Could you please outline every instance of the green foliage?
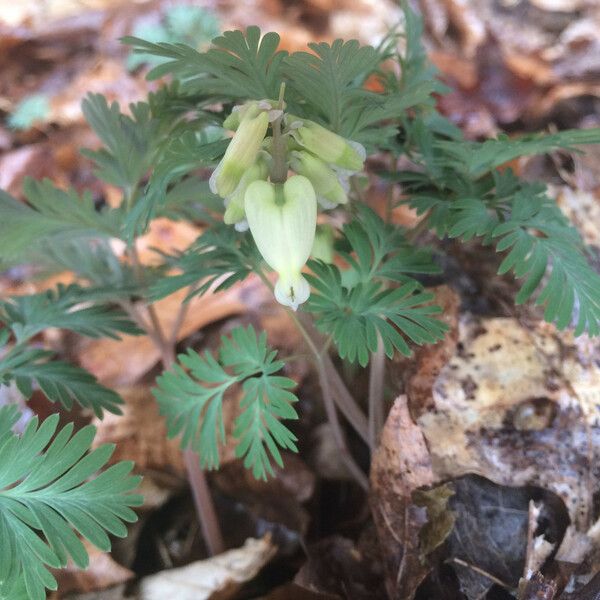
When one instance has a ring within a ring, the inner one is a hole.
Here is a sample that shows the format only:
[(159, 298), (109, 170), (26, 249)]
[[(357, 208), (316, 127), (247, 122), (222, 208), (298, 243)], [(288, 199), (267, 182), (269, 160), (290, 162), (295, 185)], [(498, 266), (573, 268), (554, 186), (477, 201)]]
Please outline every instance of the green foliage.
[(214, 286), (214, 292), (222, 291), (243, 280), (261, 263), (261, 258), (249, 233), (241, 234), (221, 222), (211, 225), (186, 252), (170, 259), (168, 263), (182, 273), (156, 280), (150, 290), (151, 298), (156, 300), (167, 296), (185, 287), (191, 286), (192, 289), (186, 300), (195, 295), (202, 295)]
[(498, 252), (509, 251), (499, 268), (499, 275), (511, 271), (524, 281), (515, 302), (522, 303), (537, 293), (536, 303), (545, 306), (544, 319), (563, 329), (575, 321), (575, 334), (586, 332), (595, 335), (600, 332), (600, 277), (587, 263), (585, 249), (577, 232), (569, 223), (553, 200), (549, 198), (544, 185), (528, 183), (518, 179), (510, 169), (499, 171), (498, 166), (521, 155), (550, 151), (556, 148), (600, 141), (600, 130), (563, 131), (549, 136), (531, 136), (510, 140), (506, 137), (481, 143), (443, 140), (434, 141), (427, 156), (422, 153), (422, 163), (428, 171), (421, 177), (410, 178), (406, 173), (399, 174), (412, 193), (407, 202), (421, 214), (441, 238), (446, 235), (467, 241), (479, 237), (484, 245), (494, 244)]
[(437, 141), (436, 146), (442, 150), (447, 159), (447, 165), (468, 176), (475, 179), (504, 164), (518, 157), (530, 155), (541, 154), (560, 149), (569, 149), (579, 144), (587, 144), (600, 143), (600, 129), (586, 129), (582, 130), (567, 130), (552, 134), (535, 134), (512, 139), (507, 136), (502, 136), (496, 139), (487, 140), (481, 143), (461, 141)]
[[(309, 263), (313, 274), (306, 276), (314, 290), (307, 304), (307, 310), (315, 314), (317, 327), (333, 339), (340, 357), (365, 366), (377, 348), (380, 339), (387, 355), (391, 357), (396, 349), (407, 356), (410, 352), (406, 339), (418, 344), (432, 343), (442, 338), (447, 327), (432, 316), (440, 312), (440, 308), (429, 304), (434, 296), (422, 291), (422, 286), (407, 274), (432, 273), (439, 271), (426, 250), (414, 250), (405, 239), (401, 230), (384, 222), (372, 211), (364, 207), (359, 210), (359, 217), (344, 228), (347, 249), (339, 252), (349, 267), (342, 272), (336, 265), (313, 261)], [(389, 287), (389, 282), (399, 282), (400, 287)]]
[(400, 94), (395, 88), (389, 93), (376, 93), (366, 90), (364, 85), (369, 75), (380, 76), (378, 70), (382, 61), (391, 56), (386, 44), (378, 49), (361, 45), (355, 40), (308, 44), (314, 53), (277, 51), (280, 38), (277, 33), (268, 33), (263, 36), (257, 27), (248, 27), (245, 37), (241, 31), (229, 31), (212, 41), (215, 47), (203, 53), (182, 44), (154, 43), (136, 38), (125, 38), (126, 43), (132, 44), (136, 50), (168, 60), (148, 74), (151, 79), (171, 73), (187, 92), (201, 94), (205, 103), (218, 101), (224, 98), (237, 100), (278, 98), (280, 82), (286, 82), (288, 86), (286, 100), (289, 110), (316, 120), (324, 120), (326, 125), (342, 135), (368, 144), (393, 137), (395, 133), (394, 126), (387, 125), (382, 133), (381, 121), (396, 120), (405, 111), (422, 103), (431, 104), (431, 92), (440, 90), (440, 85), (431, 78), (404, 77)]
[(8, 118), (7, 123), (10, 128), (17, 130), (26, 130), (39, 123), (42, 123), (46, 121), (50, 112), (50, 105), (48, 96), (44, 94), (34, 94), (24, 98), (15, 108)]
[(119, 333), (136, 334), (142, 333), (123, 311), (105, 304), (91, 305), (84, 289), (77, 286), (60, 286), (55, 290), (37, 294), (16, 296), (0, 302), (0, 322), (11, 328), (17, 342), (20, 343), (51, 327), (67, 329), (91, 338), (108, 337), (119, 340)]
[(0, 264), (12, 265), (35, 251), (40, 251), (40, 247), (61, 237), (67, 235), (71, 238), (103, 238), (119, 236), (119, 228), (116, 211), (96, 211), (91, 194), (86, 192), (80, 198), (74, 191), (64, 191), (56, 187), (48, 180), (38, 181), (26, 179), (24, 185), (24, 192), (29, 205), (17, 201), (0, 189)]
[(105, 181), (123, 189), (128, 197), (133, 196), (140, 181), (150, 168), (160, 149), (160, 143), (163, 133), (161, 121), (153, 116), (150, 105), (142, 102), (130, 105), (131, 117), (122, 113), (117, 101), (109, 105), (105, 97), (99, 94), (89, 94), (83, 102), (82, 107), (85, 118), (105, 146), (99, 150), (83, 150), (84, 155), (96, 162), (96, 175)]
[(530, 298), (536, 289), (542, 287), (535, 303), (545, 307), (544, 317), (547, 322), (555, 322), (558, 329), (564, 329), (575, 319), (575, 336), (587, 331), (591, 335), (600, 335), (600, 277), (587, 263), (578, 234), (562, 215), (554, 202), (542, 192), (533, 196), (522, 191), (515, 194), (510, 216), (494, 227), (491, 235), (495, 238), (497, 251), (509, 251), (497, 271), (501, 274), (513, 270), (516, 276), (524, 279), (519, 293), (516, 298), (517, 305)]
[[(171, 141), (155, 167), (144, 194), (133, 207), (126, 220), (124, 230), (129, 240), (144, 232), (150, 221), (163, 211), (169, 212), (169, 198), (168, 189), (169, 185), (195, 169), (213, 165), (223, 153), (227, 145), (227, 141), (221, 140), (204, 143), (198, 132), (188, 131), (177, 137)], [(207, 198), (211, 198), (213, 194), (209, 195), (205, 193)]]
[(376, 69), (381, 61), (380, 53), (371, 46), (360, 46), (357, 40), (345, 41), (338, 39), (331, 44), (323, 43), (312, 43), (308, 46), (314, 53), (296, 52), (286, 58), (284, 72), (290, 82), (291, 89), (295, 91), (299, 98), (305, 99), (312, 110), (311, 117), (316, 114), (323, 118), (329, 127), (337, 132), (342, 131), (342, 124), (352, 117), (353, 106), (362, 105), (367, 98), (371, 103), (380, 104), (381, 100), (376, 94), (367, 91), (363, 87), (365, 77)]
[(224, 394), (236, 384), (242, 384), (243, 395), (240, 404), (240, 412), (235, 420), (232, 436), (237, 440), (236, 455), (244, 458), (244, 465), (251, 470), (256, 478), (266, 479), (267, 474), (273, 475), (271, 459), (283, 467), (279, 447), (296, 452), (295, 437), (279, 419), (297, 419), (297, 414), (291, 405), (297, 400), (291, 390), (296, 385), (291, 379), (276, 375), (283, 367), (283, 362), (276, 360), (276, 353), (267, 347), (265, 333), (258, 337), (252, 327), (233, 329), (230, 338), (222, 338), (218, 361), (209, 351), (200, 355), (191, 350), (178, 357), (179, 363), (157, 379), (157, 387), (154, 391), (162, 414), (166, 417), (169, 438), (182, 434), (181, 446), (198, 452), (203, 467), (213, 469), (219, 466), (219, 444), (225, 443), (225, 430), (222, 407)]
[(281, 37), (275, 33), (267, 33), (262, 38), (259, 27), (252, 26), (247, 28), (246, 35), (239, 31), (228, 31), (213, 40), (214, 47), (205, 52), (200, 52), (184, 44), (152, 43), (141, 39), (129, 37), (124, 39), (125, 43), (131, 44), (135, 49), (151, 55), (168, 59), (168, 62), (157, 67), (150, 72), (149, 78), (153, 79), (168, 74), (174, 75), (188, 91), (196, 91), (200, 89), (205, 96), (239, 99), (252, 99), (277, 98), (281, 77), (280, 68), (281, 62), (288, 53), (276, 50)]
[(28, 399), (32, 394), (36, 383), (50, 401), (60, 403), (67, 409), (71, 409), (74, 402), (93, 410), (97, 417), (101, 417), (104, 410), (117, 414), (121, 414), (119, 406), (123, 403), (118, 394), (98, 383), (95, 377), (85, 370), (62, 361), (51, 360), (54, 356), (52, 352), (39, 349), (33, 349), (18, 345), (11, 348), (6, 347), (8, 335), (4, 331), (0, 337), (0, 386), (15, 382), (20, 392)]
[(69, 558), (82, 569), (88, 565), (88, 555), (76, 532), (102, 550), (109, 551), (111, 543), (107, 534), (123, 537), (128, 533), (124, 523), (136, 521), (136, 516), (130, 507), (141, 505), (141, 496), (131, 493), (139, 484), (140, 478), (129, 475), (133, 463), (125, 462), (115, 464), (91, 479), (109, 460), (114, 447), (107, 445), (89, 451), (96, 429), (88, 425), (73, 435), (72, 423), (57, 431), (59, 416), (54, 414), (39, 425), (37, 417), (31, 420), (21, 436), (10, 431), (19, 416), (14, 407), (2, 407), (0, 411), (0, 535), (3, 550), (0, 556), (0, 593), (11, 598), (21, 597), (24, 585), (29, 600), (43, 600), (46, 596), (45, 589), (55, 590), (58, 584), (48, 569), (65, 567)]
[[(137, 25), (134, 31), (134, 36), (155, 43), (159, 42), (178, 43), (183, 43), (197, 49), (206, 44), (219, 34), (219, 25), (217, 17), (210, 11), (201, 7), (182, 4), (173, 6), (167, 9), (162, 23)], [(133, 70), (145, 63), (154, 66), (161, 64), (165, 59), (147, 54), (139, 53), (131, 53), (127, 60), (128, 69)]]

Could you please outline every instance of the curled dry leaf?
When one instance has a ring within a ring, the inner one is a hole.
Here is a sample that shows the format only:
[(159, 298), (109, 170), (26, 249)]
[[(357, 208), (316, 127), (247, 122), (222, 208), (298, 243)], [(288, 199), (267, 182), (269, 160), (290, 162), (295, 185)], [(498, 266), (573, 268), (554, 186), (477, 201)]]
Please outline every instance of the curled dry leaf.
[(248, 539), (243, 547), (228, 551), (206, 560), (195, 562), (181, 568), (167, 570), (145, 578), (140, 582), (139, 600), (163, 600), (167, 598), (175, 598), (179, 600), (203, 600), (216, 599), (223, 600), (234, 597), (242, 584), (253, 579), (275, 554), (277, 550), (268, 536), (261, 539)]
[(419, 532), (427, 522), (427, 513), (425, 508), (415, 505), (412, 499), (413, 492), (422, 487), (431, 486), (435, 481), (430, 457), (421, 429), (413, 421), (409, 413), (406, 396), (400, 396), (395, 401), (382, 432), (379, 446), (373, 456), (371, 468), (371, 507), (380, 542), (386, 577), (386, 586), (389, 597), (395, 599), (411, 598), (430, 568), (420, 560)]

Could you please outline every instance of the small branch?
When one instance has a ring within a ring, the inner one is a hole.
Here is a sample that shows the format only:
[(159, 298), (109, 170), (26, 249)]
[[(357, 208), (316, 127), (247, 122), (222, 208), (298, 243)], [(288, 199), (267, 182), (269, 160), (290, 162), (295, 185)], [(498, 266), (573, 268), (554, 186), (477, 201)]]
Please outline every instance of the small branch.
[(369, 369), (369, 390), (368, 395), (369, 417), (369, 444), (372, 450), (376, 448), (378, 437), (384, 423), (384, 408), (383, 404), (384, 398), (385, 355), (383, 344), (380, 336), (378, 334), (378, 339), (377, 350), (372, 354)]
[(476, 566), (461, 559), (457, 558), (453, 558), (452, 562), (469, 569), (481, 575), (489, 580), (494, 583), (505, 589), (510, 590), (514, 589), (511, 585), (501, 580), (490, 573), (481, 568)]

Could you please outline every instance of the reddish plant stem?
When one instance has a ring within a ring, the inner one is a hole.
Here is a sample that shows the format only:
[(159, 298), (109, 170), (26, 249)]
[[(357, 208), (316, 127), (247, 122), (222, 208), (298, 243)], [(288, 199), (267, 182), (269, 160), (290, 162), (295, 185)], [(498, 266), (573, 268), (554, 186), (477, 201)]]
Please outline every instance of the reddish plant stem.
[[(212, 556), (224, 552), (225, 546), (221, 532), (218, 519), (204, 471), (201, 469), (198, 455), (190, 450), (184, 450), (184, 459), (188, 480), (190, 485), (198, 518), (208, 552)], [(181, 308), (171, 335), (168, 340), (164, 334), (154, 306), (150, 304), (146, 306), (150, 323), (143, 319), (134, 305), (129, 303), (129, 314), (134, 317), (139, 326), (146, 331), (161, 354), (161, 362), (164, 369), (169, 369), (175, 361), (175, 347), (178, 335), (178, 331), (185, 317), (186, 307)], [(136, 277), (141, 285), (145, 284), (143, 271), (136, 248), (132, 246), (129, 253)]]

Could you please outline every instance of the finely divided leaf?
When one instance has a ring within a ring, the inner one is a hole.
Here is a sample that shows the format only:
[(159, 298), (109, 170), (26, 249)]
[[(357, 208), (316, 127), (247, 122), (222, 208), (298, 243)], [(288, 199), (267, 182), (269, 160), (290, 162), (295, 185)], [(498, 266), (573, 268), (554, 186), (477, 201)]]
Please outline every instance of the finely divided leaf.
[(60, 286), (55, 290), (29, 295), (15, 296), (0, 302), (0, 321), (12, 329), (18, 344), (51, 327), (67, 329), (92, 338), (107, 337), (119, 340), (119, 333), (136, 334), (142, 333), (125, 313), (115, 307), (105, 304), (90, 304), (85, 289), (77, 286)]
[(252, 26), (247, 28), (246, 35), (239, 31), (228, 31), (213, 40), (214, 47), (206, 52), (199, 52), (184, 44), (152, 43), (139, 39), (130, 37), (124, 38), (124, 42), (133, 45), (135, 49), (151, 55), (166, 58), (167, 62), (153, 69), (148, 77), (152, 79), (171, 74), (181, 81), (183, 89), (201, 92), (204, 96), (218, 98), (261, 99), (277, 97), (281, 80), (280, 65), (287, 52), (277, 50), (280, 39), (279, 35), (273, 32), (262, 35), (258, 27)]
[(32, 179), (25, 179), (24, 192), (29, 204), (18, 202), (0, 189), (0, 248), (1, 262), (10, 265), (22, 261), (23, 257), (42, 244), (60, 236), (68, 235), (72, 239), (80, 237), (91, 238), (119, 237), (119, 226), (115, 211), (97, 212), (90, 193), (84, 193), (81, 197), (72, 191), (64, 191), (58, 188), (49, 180), (36, 181)]
[[(113, 448), (106, 445), (90, 451), (95, 429), (90, 425), (74, 434), (72, 423), (57, 432), (58, 415), (53, 415), (40, 424), (37, 418), (31, 420), (22, 435), (10, 434), (0, 439), (0, 538), (3, 542), (0, 557), (0, 593), (22, 593), (24, 585), (29, 600), (43, 600), (46, 596), (45, 589), (55, 590), (58, 584), (48, 569), (65, 567), (69, 558), (79, 567), (85, 568), (88, 563), (88, 555), (76, 532), (104, 551), (110, 550), (109, 534), (124, 538), (127, 532), (125, 523), (135, 521), (137, 517), (131, 507), (140, 505), (143, 499), (133, 492), (141, 478), (129, 475), (133, 465), (128, 462), (118, 463), (97, 474), (110, 458)], [(6, 412), (14, 409), (5, 407), (0, 409), (0, 424), (6, 419)]]
[(222, 406), (224, 395), (233, 385), (242, 383), (243, 396), (240, 402), (241, 411), (235, 421), (233, 435), (238, 441), (236, 455), (244, 458), (244, 466), (251, 469), (255, 477), (264, 478), (273, 473), (271, 458), (278, 464), (282, 463), (279, 447), (296, 451), (295, 437), (279, 419), (296, 419), (297, 415), (291, 404), (297, 400), (291, 390), (296, 384), (288, 378), (275, 375), (283, 366), (283, 362), (275, 360), (276, 352), (267, 348), (265, 334), (257, 337), (253, 327), (234, 329), (230, 338), (222, 338), (219, 360), (208, 352), (200, 355), (191, 350), (178, 357), (179, 363), (158, 378), (154, 394), (167, 421), (168, 433), (171, 438), (182, 433), (181, 444), (183, 448), (190, 448), (199, 453), (202, 466), (206, 468), (217, 468), (219, 464), (219, 444), (226, 442)]
[(410, 356), (407, 339), (419, 345), (436, 342), (443, 338), (447, 327), (434, 316), (441, 312), (440, 308), (430, 303), (434, 295), (420, 291), (420, 286), (415, 280), (408, 281), (398, 288), (384, 289), (378, 281), (360, 282), (348, 287), (343, 284), (342, 275), (337, 266), (314, 261), (308, 263), (313, 273), (306, 276), (314, 290), (307, 303), (307, 310), (315, 314), (317, 328), (332, 337), (341, 358), (366, 366), (371, 354), (378, 348), (378, 339), (382, 340), (386, 354), (391, 358), (395, 350)]
[(121, 398), (112, 390), (101, 385), (92, 374), (83, 369), (62, 361), (52, 361), (52, 352), (36, 349), (28, 349), (21, 346), (16, 346), (5, 353), (0, 360), (0, 386), (15, 381), (20, 392), (28, 399), (32, 394), (36, 383), (50, 401), (61, 403), (66, 409), (71, 409), (74, 401), (86, 408), (91, 408), (98, 417), (102, 417), (104, 410), (117, 414), (121, 414), (119, 406), (122, 402)]

